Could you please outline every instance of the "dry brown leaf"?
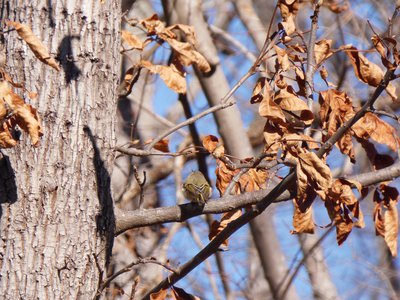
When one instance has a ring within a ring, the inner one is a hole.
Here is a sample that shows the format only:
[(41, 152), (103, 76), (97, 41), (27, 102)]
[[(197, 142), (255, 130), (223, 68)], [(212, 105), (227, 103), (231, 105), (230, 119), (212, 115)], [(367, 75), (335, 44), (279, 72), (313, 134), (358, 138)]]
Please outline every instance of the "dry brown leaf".
[(153, 65), (150, 61), (141, 60), (141, 66), (147, 68), (151, 73), (159, 74), (162, 79), (169, 88), (178, 93), (186, 93), (186, 81), (184, 76), (172, 62), (170, 66), (157, 65)]
[(384, 222), (385, 234), (384, 238), (387, 245), (391, 252), (392, 256), (396, 257), (397, 255), (398, 233), (398, 218), (397, 201), (390, 201), (387, 209), (384, 215)]
[(20, 128), (29, 133), (32, 143), (35, 147), (39, 146), (39, 140), (43, 133), (40, 123), (40, 119), (36, 109), (32, 107), (32, 106), (28, 104), (23, 104), (25, 105), (17, 107), (14, 111), (14, 115), (11, 119), (12, 123), (15, 119), (15, 122)]
[(298, 12), (299, 1), (297, 0), (281, 0), (278, 2), (278, 6), (280, 10), (283, 22), (278, 23), (279, 29), (284, 29), (287, 35), (290, 35), (296, 31), (295, 18)]
[(333, 222), (334, 226), (336, 226), (337, 240), (338, 245), (341, 245), (347, 238), (351, 232), (354, 225), (353, 222), (346, 211), (342, 209), (342, 208), (339, 202), (329, 197), (326, 198), (325, 204), (328, 214), (330, 218)]
[(323, 65), (320, 71), (320, 75), (322, 79), (323, 79), (326, 84), (327, 86), (328, 84), (327, 80), (328, 76), (328, 72), (327, 70)]
[(160, 35), (164, 37), (175, 38), (176, 36), (171, 30), (167, 30), (164, 23), (160, 21), (157, 15), (158, 14), (153, 14), (152, 16), (146, 19), (140, 21), (139, 23), (144, 26), (148, 33), (148, 35)]
[(150, 299), (153, 300), (163, 300), (167, 298), (167, 294), (168, 290), (167, 289), (163, 289), (159, 291), (160, 292), (150, 294)]
[(173, 299), (178, 300), (200, 300), (200, 298), (196, 296), (189, 294), (185, 291), (182, 289), (175, 286), (173, 286), (171, 290), (171, 292)]
[[(375, 35), (371, 36), (371, 40), (377, 52), (380, 54), (383, 65), (388, 69), (392, 70), (396, 68), (397, 67), (397, 63), (396, 61), (394, 65), (388, 58), (389, 53), (390, 55), (390, 50), (386, 48), (388, 47), (383, 43), (383, 41), (379, 36)], [(393, 92), (395, 93), (395, 89), (393, 85), (389, 90), (389, 95), (392, 91)], [(396, 47), (393, 48), (396, 49)]]
[(350, 61), (353, 66), (355, 73), (358, 79), (363, 82), (375, 87), (379, 85), (379, 84), (383, 78), (383, 72), (378, 65), (369, 61), (365, 56), (358, 51), (356, 47), (349, 46), (344, 47), (346, 55), (349, 57)]
[(346, 205), (352, 205), (359, 201), (357, 199), (352, 191), (351, 186), (341, 179), (336, 179), (333, 183), (331, 188), (330, 191), (330, 195), (331, 193), (333, 199), (337, 200), (341, 203), (345, 204)]
[(397, 152), (400, 145), (400, 140), (394, 128), (374, 114), (369, 112), (367, 112), (363, 117), (352, 126), (352, 130), (356, 136), (362, 139), (368, 140), (370, 138), (375, 141), (379, 143), (387, 145), (392, 151)]
[(299, 90), (297, 93), (297, 95), (307, 98), (307, 87), (306, 89), (307, 84), (305, 80), (305, 74), (301, 68), (297, 67), (295, 67), (296, 81), (299, 88)]
[(296, 202), (297, 201), (293, 201), (294, 203), (295, 209), (293, 217), (293, 224), (294, 230), (291, 230), (291, 234), (304, 233), (309, 233), (313, 234), (315, 229), (315, 225), (313, 220), (312, 213), (313, 212), (312, 207), (310, 207), (304, 212), (302, 212)]
[[(148, 35), (157, 35), (161, 39), (167, 42), (171, 46), (175, 53), (176, 57), (182, 65), (187, 66), (194, 64), (203, 72), (208, 72), (212, 69), (210, 65), (204, 56), (194, 49), (196, 41), (193, 27), (187, 25), (179, 24), (173, 25), (165, 28), (165, 24), (159, 20), (156, 14), (140, 22), (146, 29), (148, 31)], [(181, 42), (177, 40), (177, 35), (171, 30), (177, 29), (183, 32), (188, 42)]]
[(17, 31), (19, 35), (28, 45), (34, 54), (39, 60), (48, 65), (52, 67), (58, 71), (60, 71), (60, 67), (56, 61), (49, 53), (47, 49), (44, 45), (39, 39), (39, 38), (34, 35), (30, 27), (26, 25), (16, 22), (10, 21), (6, 21), (7, 26), (13, 26)]
[(209, 136), (204, 137), (202, 141), (204, 148), (216, 158), (218, 158), (222, 157), (225, 153), (224, 146), (222, 145), (217, 137), (212, 135), (207, 135)]
[(311, 185), (317, 194), (324, 198), (328, 190), (332, 184), (332, 175), (329, 167), (313, 152), (305, 152), (303, 153), (298, 153), (297, 156), (298, 161), (296, 167), (296, 174), (298, 183), (297, 194), (298, 198), (305, 198), (303, 196), (306, 192), (308, 185)]
[(382, 41), (380, 37), (376, 35), (373, 35), (371, 38), (371, 40), (374, 46), (377, 51), (381, 56), (383, 58), (387, 59), (385, 47), (383, 45)]
[(9, 129), (9, 128), (13, 127), (9, 124), (9, 121), (2, 123), (2, 128), (0, 128), (0, 148), (11, 148), (15, 146), (16, 146), (17, 142), (13, 137)]
[(133, 86), (137, 81), (139, 79), (140, 73), (142, 68), (139, 66), (134, 66), (130, 68), (126, 71), (126, 72), (123, 80), (118, 87), (117, 90), (119, 96), (126, 96), (130, 94), (132, 90)]
[(376, 203), (373, 212), (373, 218), (375, 225), (375, 232), (377, 236), (380, 236), (385, 237), (385, 231), (384, 218), (382, 212), (382, 205), (378, 203)]
[(318, 65), (330, 57), (333, 53), (332, 49), (331, 51), (332, 40), (328, 40), (324, 39), (317, 42), (316, 42), (314, 50), (315, 60), (316, 65)]
[(130, 45), (133, 49), (143, 50), (143, 44), (141, 40), (133, 34), (128, 31), (124, 30), (121, 31), (121, 36), (124, 42), (125, 42)]
[[(356, 47), (350, 46), (352, 45), (348, 46), (341, 47), (346, 50), (345, 52), (349, 58), (352, 65), (353, 65), (354, 71), (358, 79), (363, 82), (373, 87), (377, 87), (382, 80), (384, 75), (383, 71), (379, 66), (374, 63), (369, 61), (365, 56), (358, 51)], [(396, 89), (390, 82), (386, 89), (387, 93), (390, 95), (393, 100), (397, 100)]]
[(177, 29), (183, 32), (187, 41), (194, 46), (196, 45), (197, 41), (195, 37), (195, 34), (193, 26), (186, 25), (182, 24), (174, 24), (174, 25), (167, 27), (167, 29), (173, 31), (171, 30)]
[(397, 189), (393, 187), (387, 186), (386, 184), (382, 184), (375, 190), (373, 199), (376, 204), (374, 208), (373, 214), (375, 225), (376, 235), (384, 237), (385, 241), (389, 248), (393, 256), (397, 256), (397, 249), (398, 227), (398, 217), (397, 204), (399, 197), (399, 193)]
[(272, 90), (270, 86), (266, 77), (261, 77), (257, 80), (256, 84), (253, 89), (252, 96), (250, 102), (252, 104), (261, 102), (264, 99), (273, 97), (272, 96)]
[(198, 52), (199, 51), (194, 50), (193, 46), (189, 43), (180, 42), (171, 38), (166, 39), (166, 41), (176, 52), (177, 58), (184, 66), (188, 66), (194, 64), (203, 72), (208, 72), (212, 69), (210, 65), (203, 55)]
[(209, 136), (204, 137), (202, 141), (202, 143), (206, 150), (210, 152), (211, 154), (219, 145), (219, 139), (215, 136), (211, 135), (207, 135)]
[[(169, 140), (167, 139), (162, 139), (162, 140), (157, 142), (154, 146), (154, 149), (165, 153), (169, 152)], [(144, 142), (144, 145), (150, 144), (153, 140), (154, 139), (151, 139)]]
[[(328, 140), (343, 124), (354, 116), (354, 111), (352, 101), (345, 92), (337, 91), (339, 90), (329, 89), (329, 90), (320, 92), (319, 98), (320, 108), (319, 114), (322, 123), (322, 127), (326, 132), (323, 137), (323, 141)], [(347, 154), (353, 162), (355, 160), (351, 134), (348, 130), (339, 140), (336, 145), (343, 154)]]
[(310, 125), (314, 119), (314, 115), (305, 102), (296, 96), (294, 90), (290, 85), (285, 88), (277, 91), (274, 96), (274, 101), (282, 110), (284, 114), (286, 111), (285, 117), (287, 126), (302, 127)]
[(238, 194), (242, 192), (251, 192), (259, 190), (265, 188), (269, 173), (266, 171), (262, 169), (258, 169), (251, 168), (253, 169), (250, 169), (240, 177), (239, 182), (236, 186), (237, 186), (237, 189), (235, 194)]
[(275, 66), (277, 71), (282, 72), (289, 70), (291, 65), (289, 61), (288, 55), (285, 49), (283, 49), (275, 45), (274, 44), (274, 49), (277, 55), (276, 61), (276, 65)]
[(274, 102), (272, 97), (265, 97), (261, 102), (259, 108), (259, 112), (260, 116), (264, 117), (271, 121), (272, 122), (279, 124), (284, 124), (286, 123), (286, 119), (285, 115), (280, 107)]
[(14, 146), (17, 142), (12, 137), (11, 133), (17, 125), (31, 136), (32, 143), (35, 147), (39, 145), (39, 139), (43, 134), (40, 123), (40, 119), (36, 109), (29, 104), (25, 104), (23, 99), (18, 95), (13, 92), (6, 81), (2, 81), (0, 84), (0, 106), (0, 116), (2, 121), (9, 113), (9, 118), (8, 122), (4, 123), (1, 132), (2, 143), (6, 148)]
[(279, 150), (280, 148), (281, 150), (281, 141), (282, 137), (284, 134), (284, 128), (283, 128), (277, 124), (273, 124), (272, 122), (268, 121), (267, 121), (264, 128), (263, 134), (265, 141), (265, 152), (266, 152), (272, 155), (276, 155)]
[(284, 31), (286, 36), (283, 37), (284, 44), (285, 43), (287, 43), (291, 41), (291, 38), (288, 36), (290, 35), (296, 31), (295, 19), (294, 16), (289, 16), (286, 21), (279, 22), (278, 25), (279, 30), (283, 30)]
[[(210, 241), (214, 239), (221, 231), (227, 227), (229, 223), (237, 219), (242, 215), (242, 212), (239, 208), (238, 210), (234, 210), (229, 212), (224, 213), (221, 218), (221, 221), (217, 221), (215, 220), (212, 224), (210, 229), (209, 238)], [(228, 240), (225, 240), (221, 245), (225, 247), (229, 246), (228, 245)]]
[(354, 226), (361, 228), (365, 227), (364, 217), (359, 205), (359, 201), (354, 194), (351, 187), (352, 185), (356, 186), (361, 193), (361, 184), (356, 181), (349, 181), (345, 179), (340, 178), (335, 180), (328, 192), (327, 197), (336, 203), (340, 206), (341, 210), (346, 216), (346, 218), (336, 219), (336, 220), (341, 222), (345, 219), (347, 224), (350, 219)]
[(338, 245), (341, 245), (347, 238), (351, 232), (354, 225), (352, 222), (341, 219), (336, 223), (337, 241)]

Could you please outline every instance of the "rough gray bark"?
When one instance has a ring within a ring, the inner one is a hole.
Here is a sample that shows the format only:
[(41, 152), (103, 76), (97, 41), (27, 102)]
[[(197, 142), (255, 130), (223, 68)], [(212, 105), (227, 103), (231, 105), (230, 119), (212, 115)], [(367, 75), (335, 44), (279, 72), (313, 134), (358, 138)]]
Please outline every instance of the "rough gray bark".
[(38, 92), (38, 99), (25, 100), (37, 108), (42, 119), (44, 134), (40, 145), (36, 150), (32, 147), (26, 134), (22, 134), (20, 143), (14, 149), (3, 150), (4, 156), (2, 163), (8, 174), (2, 169), (3, 184), (10, 188), (6, 196), (2, 198), (0, 228), (0, 293), (4, 299), (89, 299), (95, 296), (98, 284), (107, 265), (112, 245), (114, 228), (113, 207), (110, 186), (110, 172), (113, 161), (114, 127), (116, 100), (115, 88), (119, 71), (119, 30), (120, 22), (119, 1), (89, 1), (69, 0), (64, 2), (39, 0), (26, 2), (14, 1), (1, 2), (2, 19), (6, 18), (30, 25), (33, 31), (44, 43), (53, 55), (58, 55), (62, 71), (58, 72), (37, 60), (24, 42), (12, 30), (6, 34), (7, 71), (13, 76), (14, 81), (24, 83), (26, 88)]

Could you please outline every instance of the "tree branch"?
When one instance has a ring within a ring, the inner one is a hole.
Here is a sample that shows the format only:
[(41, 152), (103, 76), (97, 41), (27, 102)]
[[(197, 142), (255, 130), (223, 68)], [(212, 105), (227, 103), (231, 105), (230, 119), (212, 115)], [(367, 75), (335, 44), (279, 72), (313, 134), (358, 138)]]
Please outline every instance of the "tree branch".
[[(173, 222), (182, 222), (193, 217), (204, 214), (213, 214), (222, 213), (258, 203), (271, 192), (271, 188), (265, 190), (233, 196), (229, 195), (219, 198), (209, 200), (203, 207), (190, 203), (169, 207), (163, 207), (152, 209), (142, 209), (131, 211), (125, 211), (117, 208), (115, 209), (116, 219), (116, 230), (115, 235), (118, 235), (129, 229), (154, 225)], [(391, 180), (400, 176), (400, 162), (389, 167), (379, 170), (351, 176), (348, 179), (359, 181), (364, 186), (369, 186), (381, 182)], [(275, 203), (286, 201), (292, 199), (294, 195), (292, 196), (287, 190), (273, 201)]]

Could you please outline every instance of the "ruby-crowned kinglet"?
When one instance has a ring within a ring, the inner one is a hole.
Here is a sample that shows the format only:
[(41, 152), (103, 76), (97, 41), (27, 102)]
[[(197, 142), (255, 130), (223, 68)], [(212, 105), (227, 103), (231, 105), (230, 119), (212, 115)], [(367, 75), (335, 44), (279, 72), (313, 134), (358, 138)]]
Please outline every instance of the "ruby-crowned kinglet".
[(202, 173), (198, 171), (194, 171), (186, 179), (182, 187), (182, 191), (185, 197), (192, 202), (202, 204), (206, 203), (209, 198), (211, 197), (212, 193), (212, 189)]

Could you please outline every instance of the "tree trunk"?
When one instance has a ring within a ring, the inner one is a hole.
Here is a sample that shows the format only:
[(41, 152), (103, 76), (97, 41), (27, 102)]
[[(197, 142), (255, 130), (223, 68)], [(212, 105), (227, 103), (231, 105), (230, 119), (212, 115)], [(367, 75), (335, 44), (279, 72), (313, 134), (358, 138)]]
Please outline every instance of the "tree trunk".
[[(22, 133), (20, 143), (13, 149), (3, 150), (4, 156), (1, 163), (0, 189), (7, 191), (1, 196), (0, 225), (0, 295), (6, 299), (16, 298), (21, 299), (89, 299), (94, 297), (107, 265), (113, 243), (114, 223), (113, 206), (110, 187), (110, 172), (113, 161), (114, 127), (116, 100), (115, 88), (117, 84), (120, 57), (119, 52), (119, 1), (81, 1), (77, 0), (59, 1), (34, 0), (29, 2), (13, 0), (1, 3), (1, 20), (7, 19), (27, 24), (49, 49), (50, 53), (58, 58), (61, 68), (60, 73), (40, 62), (13, 30), (5, 34), (7, 59), (6, 69), (16, 82), (23, 83), (27, 89), (39, 93), (36, 100), (24, 99), (37, 108), (42, 119), (44, 135), (38, 148), (33, 148), (27, 135)], [(22, 89), (14, 91), (22, 96)]]

